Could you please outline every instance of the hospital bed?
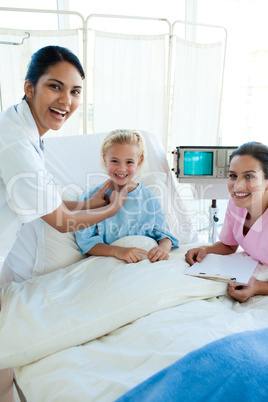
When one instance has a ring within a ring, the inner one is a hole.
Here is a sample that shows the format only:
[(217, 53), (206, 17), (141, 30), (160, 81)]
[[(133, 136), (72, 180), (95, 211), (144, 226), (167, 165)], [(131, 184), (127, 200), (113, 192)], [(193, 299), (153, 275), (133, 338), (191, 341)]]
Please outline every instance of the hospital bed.
[[(202, 377), (195, 375), (208, 367), (199, 356), (207, 356), (206, 350), (213, 344), (215, 356), (213, 371), (218, 377), (223, 374), (222, 358), (218, 358), (219, 351), (225, 351), (217, 342), (226, 339), (234, 346), (238, 336), (250, 331), (262, 338), (258, 345), (261, 354), (261, 345), (267, 344), (267, 331), (263, 332), (268, 322), (268, 298), (264, 296), (254, 296), (242, 305), (227, 295), (227, 284), (188, 276), (183, 274), (188, 265), (184, 258), (185, 252), (199, 242), (191, 228), (191, 223), (180, 187), (172, 175), (162, 146), (152, 134), (142, 132), (146, 141), (147, 157), (146, 165), (137, 180), (156, 193), (164, 209), (173, 234), (180, 239), (180, 247), (171, 251), (169, 260), (151, 264), (146, 258), (135, 264), (129, 264), (111, 257), (86, 257), (79, 253), (75, 240), (74, 233), (62, 234), (50, 227), (41, 219), (24, 226), (19, 243), (14, 245), (9, 264), (13, 265), (23, 257), (20, 268), (21, 282), (9, 282), (3, 286), (1, 292), (0, 335), (0, 368), (15, 367), (17, 380), (29, 402), (81, 402), (88, 401), (109, 402), (115, 400), (153, 375), (175, 363), (191, 362), (188, 371), (179, 370), (186, 375), (177, 376), (177, 392), (181, 385), (181, 400), (202, 400), (199, 388), (191, 387), (194, 379), (202, 385)], [(100, 165), (100, 147), (106, 133), (45, 139), (45, 154), (47, 170), (59, 187), (64, 199), (75, 200), (85, 187), (103, 182), (106, 177)], [(136, 236), (130, 236), (116, 241), (118, 245), (139, 247), (149, 250), (155, 244), (152, 239)], [(135, 394), (127, 400), (171, 400), (160, 392), (151, 399), (147, 396), (141, 399)], [(222, 400), (213, 398), (220, 386), (211, 387), (210, 400)], [(264, 266), (259, 278), (268, 280), (266, 268)], [(242, 358), (238, 361), (240, 369), (250, 363)], [(23, 278), (24, 265), (32, 278)], [(188, 399), (185, 392), (186, 378), (188, 382)], [(244, 340), (245, 349), (250, 344)], [(225, 385), (230, 388), (230, 382)]]

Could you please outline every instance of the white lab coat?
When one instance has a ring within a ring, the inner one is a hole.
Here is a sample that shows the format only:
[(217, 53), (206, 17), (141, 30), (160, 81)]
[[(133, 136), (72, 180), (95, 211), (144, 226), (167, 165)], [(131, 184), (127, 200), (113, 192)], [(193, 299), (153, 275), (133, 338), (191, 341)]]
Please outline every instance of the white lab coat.
[(55, 185), (52, 179), (45, 169), (44, 156), (37, 127), (27, 102), (24, 99), (19, 105), (11, 107), (4, 112), (0, 114), (0, 273), (4, 262), (16, 239), (18, 233), (24, 223), (32, 221), (57, 209), (62, 201)]

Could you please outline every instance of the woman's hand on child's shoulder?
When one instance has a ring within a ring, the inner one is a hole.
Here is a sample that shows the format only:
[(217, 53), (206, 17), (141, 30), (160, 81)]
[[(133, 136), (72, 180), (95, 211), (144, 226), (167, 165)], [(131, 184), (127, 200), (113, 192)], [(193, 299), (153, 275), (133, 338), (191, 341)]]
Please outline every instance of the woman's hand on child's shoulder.
[(109, 198), (108, 194), (105, 193), (111, 184), (112, 181), (110, 179), (106, 181), (105, 181), (100, 189), (95, 192), (90, 199), (90, 207), (91, 209), (98, 208), (105, 206), (109, 204)]
[(121, 260), (125, 260), (128, 263), (134, 263), (138, 262), (142, 260), (142, 258), (141, 254), (148, 256), (148, 252), (145, 250), (139, 248), (133, 247), (122, 247), (117, 246), (115, 249), (115, 257)]
[(127, 200), (128, 190), (128, 185), (126, 184), (120, 188), (119, 191), (115, 190), (112, 191), (111, 195), (109, 200), (111, 205), (114, 205), (117, 209), (118, 210), (125, 204)]
[(202, 247), (195, 248), (188, 250), (186, 254), (185, 253), (185, 258), (186, 262), (192, 265), (196, 262), (201, 262), (206, 255), (207, 253), (207, 251), (205, 247), (201, 246)]

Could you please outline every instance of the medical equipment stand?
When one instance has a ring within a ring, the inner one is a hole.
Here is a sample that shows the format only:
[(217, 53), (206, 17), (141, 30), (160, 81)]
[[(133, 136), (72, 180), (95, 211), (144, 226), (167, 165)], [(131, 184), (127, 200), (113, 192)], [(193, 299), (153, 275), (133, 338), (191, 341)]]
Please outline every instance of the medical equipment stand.
[(219, 219), (218, 214), (217, 199), (229, 199), (229, 194), (227, 185), (228, 179), (226, 178), (205, 178), (191, 177), (193, 178), (186, 177), (188, 178), (176, 178), (181, 183), (189, 183), (193, 194), (196, 199), (207, 199), (212, 200), (209, 209), (209, 225), (208, 242), (213, 243), (217, 241), (217, 228)]
[(216, 199), (212, 199), (212, 203), (209, 209), (209, 217), (210, 215), (209, 224), (209, 242), (212, 243), (216, 242), (217, 238), (217, 222), (219, 221), (218, 214), (218, 210), (216, 202)]

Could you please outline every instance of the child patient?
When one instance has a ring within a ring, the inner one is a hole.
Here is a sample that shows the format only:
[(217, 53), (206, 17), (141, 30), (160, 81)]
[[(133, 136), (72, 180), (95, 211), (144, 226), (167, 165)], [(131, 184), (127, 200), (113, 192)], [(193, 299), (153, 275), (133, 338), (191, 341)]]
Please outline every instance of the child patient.
[[(76, 240), (80, 248), (80, 253), (98, 256), (112, 256), (130, 263), (136, 263), (142, 259), (142, 254), (147, 256), (151, 262), (169, 259), (169, 253), (172, 247), (178, 247), (178, 240), (171, 235), (165, 215), (156, 196), (152, 191), (140, 184), (136, 183), (132, 180), (144, 162), (145, 154), (145, 144), (142, 136), (138, 132), (131, 130), (115, 130), (106, 136), (102, 145), (101, 153), (106, 170), (111, 179), (109, 188), (106, 192), (108, 197), (114, 189), (117, 189), (127, 184), (128, 188), (128, 194), (126, 203), (119, 211), (116, 215), (93, 226), (80, 230), (76, 232)], [(134, 247), (124, 247), (112, 245), (113, 242), (127, 235), (142, 235), (155, 239), (158, 245), (147, 252), (146, 250)], [(89, 199), (103, 185), (99, 185), (84, 192), (80, 197), (80, 201)]]

